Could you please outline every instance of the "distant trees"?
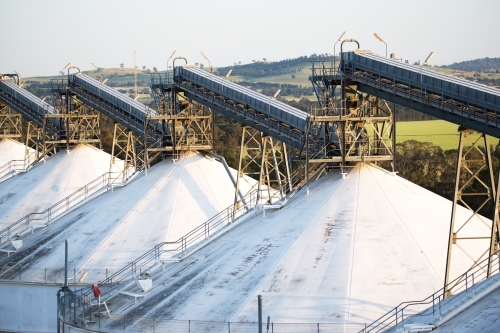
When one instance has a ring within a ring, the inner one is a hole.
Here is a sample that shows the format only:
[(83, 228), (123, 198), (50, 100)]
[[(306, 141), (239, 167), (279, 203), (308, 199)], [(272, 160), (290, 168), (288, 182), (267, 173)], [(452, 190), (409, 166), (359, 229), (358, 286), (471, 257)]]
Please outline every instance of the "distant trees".
[(121, 63), (120, 66), (120, 68), (123, 68), (124, 67), (124, 63)]
[(159, 71), (157, 69), (157, 67), (153, 67), (153, 71), (155, 72)]
[(146, 66), (143, 66), (142, 69), (145, 70), (146, 70)]
[[(399, 175), (408, 180), (450, 200), (453, 200), (454, 186), (456, 171), (457, 149), (445, 150), (428, 142), (421, 142), (413, 140), (409, 140), (396, 144), (396, 167)], [(500, 151), (500, 145), (491, 148), (492, 155), (492, 166), (495, 174), (498, 172)], [(474, 209), (477, 209), (483, 205), (484, 198), (471, 196), (466, 202)], [(471, 193), (484, 192), (484, 188), (477, 181), (468, 185), (468, 189)], [(491, 199), (483, 208), (479, 213), (489, 216), (494, 209)], [(489, 175), (487, 168), (478, 173), (478, 177), (482, 182), (487, 183)], [(478, 158), (482, 158), (479, 152), (473, 152)], [(481, 148), (484, 154), (484, 147)]]
[(440, 67), (453, 69), (458, 70), (478, 72), (485, 72), (498, 73), (500, 68), (500, 58), (492, 58), (486, 57), (486, 58), (464, 61), (458, 63), (454, 63), (450, 65), (445, 65)]
[[(252, 60), (251, 64), (240, 65), (234, 68), (233, 75), (237, 76), (252, 77), (259, 77), (271, 75), (293, 74), (303, 70), (302, 64), (312, 61), (328, 61), (333, 59), (333, 55), (325, 54), (318, 55), (314, 54), (309, 57), (306, 56), (274, 62), (267, 62), (267, 58), (263, 58), (263, 61)], [(223, 72), (229, 70), (229, 66), (225, 68), (219, 68), (219, 70)]]

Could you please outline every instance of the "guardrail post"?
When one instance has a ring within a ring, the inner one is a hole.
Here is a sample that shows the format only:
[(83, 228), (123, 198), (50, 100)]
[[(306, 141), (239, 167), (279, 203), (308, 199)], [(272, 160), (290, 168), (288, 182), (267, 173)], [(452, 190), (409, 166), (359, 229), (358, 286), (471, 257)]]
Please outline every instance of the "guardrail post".
[(398, 331), (398, 311), (396, 306), (395, 310), (396, 320), (396, 331)]
[[(441, 300), (440, 299), (438, 304), (439, 306), (439, 317), (441, 320)], [(444, 293), (444, 288), (443, 291)], [(444, 294), (442, 295), (444, 296)], [(444, 299), (444, 297), (442, 298)]]
[(435, 294), (431, 295), (433, 296), (433, 319), (435, 316)]
[[(474, 273), (472, 273), (472, 286), (474, 286)], [(472, 297), (475, 297), (475, 291), (474, 290), (476, 289), (473, 289), (473, 293)]]
[(465, 281), (466, 285), (466, 295), (468, 295), (468, 270), (466, 273), (465, 279), (466, 277)]

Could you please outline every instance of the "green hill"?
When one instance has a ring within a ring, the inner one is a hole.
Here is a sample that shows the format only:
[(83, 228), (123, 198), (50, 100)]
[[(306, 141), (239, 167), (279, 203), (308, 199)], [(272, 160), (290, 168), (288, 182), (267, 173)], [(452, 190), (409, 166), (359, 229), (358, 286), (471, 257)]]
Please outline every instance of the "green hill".
[(464, 71), (481, 72), (500, 73), (500, 58), (491, 58), (487, 57), (485, 58), (465, 61), (454, 63), (450, 65), (443, 66), (441, 67)]

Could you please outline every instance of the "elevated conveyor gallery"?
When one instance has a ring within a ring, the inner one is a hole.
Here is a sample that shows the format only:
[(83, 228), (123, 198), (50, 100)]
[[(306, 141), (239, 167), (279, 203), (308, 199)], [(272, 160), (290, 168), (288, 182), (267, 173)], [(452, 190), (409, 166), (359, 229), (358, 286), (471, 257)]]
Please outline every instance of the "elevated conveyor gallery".
[(43, 126), (43, 119), (46, 114), (54, 114), (55, 112), (54, 108), (34, 95), (17, 85), (12, 81), (0, 79), (0, 99), (8, 106), (14, 110), (22, 114), (25, 119), (34, 123), (37, 127), (42, 128)]
[(407, 64), (391, 59), (361, 51), (343, 53), (341, 68), (347, 79), (356, 82), (358, 90), (384, 99), (395, 103), (459, 125), (463, 127), (500, 138), (500, 90), (473, 82), (437, 73), (420, 67)]
[[(137, 135), (142, 137), (144, 133), (147, 117), (157, 115), (156, 111), (139, 102), (135, 101), (131, 98), (115, 90), (84, 74), (79, 73), (69, 75), (68, 83), (70, 91), (76, 95), (83, 103), (95, 109), (131, 130)], [(161, 132), (160, 128), (154, 130)]]
[[(174, 79), (177, 87), (184, 92), (186, 96), (217, 111), (222, 113), (242, 124), (250, 126), (287, 144), (301, 150), (305, 141), (309, 117), (307, 113), (290, 106), (284, 103), (209, 73), (201, 69), (185, 66), (175, 68)], [(311, 141), (321, 141), (321, 138), (312, 136)]]

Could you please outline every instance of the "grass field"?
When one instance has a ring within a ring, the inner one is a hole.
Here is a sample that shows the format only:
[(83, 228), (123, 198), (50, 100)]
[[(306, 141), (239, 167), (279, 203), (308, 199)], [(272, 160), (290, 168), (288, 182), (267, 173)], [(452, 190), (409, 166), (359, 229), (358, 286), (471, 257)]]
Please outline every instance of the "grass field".
[[(442, 120), (432, 120), (430, 121), (397, 122), (396, 127), (396, 139), (398, 143), (409, 140), (414, 140), (422, 142), (430, 142), (434, 145), (439, 146), (444, 150), (457, 149), (459, 141), (458, 125), (453, 124)], [(468, 135), (468, 136), (464, 144), (465, 146), (470, 145), (475, 141), (478, 136), (477, 134)], [(495, 146), (499, 140), (492, 137), (488, 137), (489, 144)], [(483, 146), (483, 143), (478, 145)]]

